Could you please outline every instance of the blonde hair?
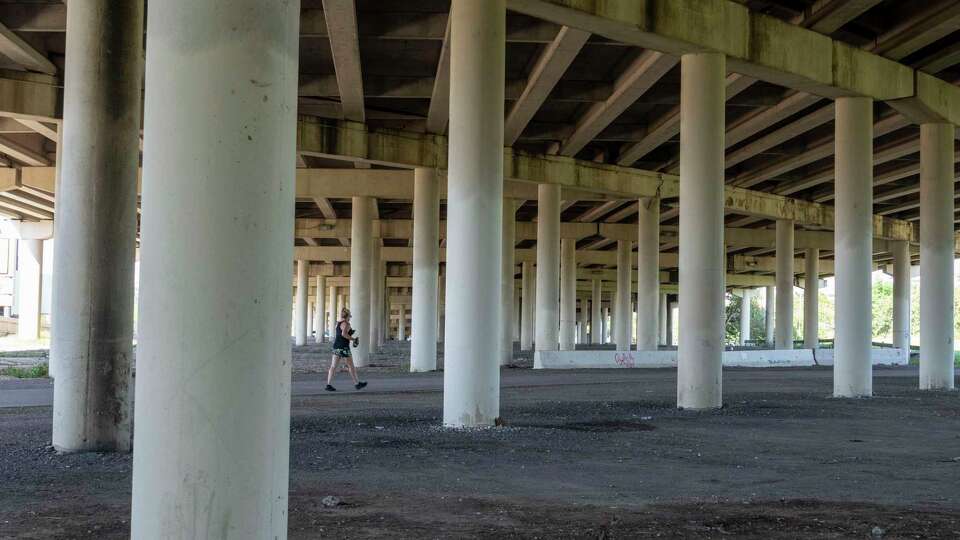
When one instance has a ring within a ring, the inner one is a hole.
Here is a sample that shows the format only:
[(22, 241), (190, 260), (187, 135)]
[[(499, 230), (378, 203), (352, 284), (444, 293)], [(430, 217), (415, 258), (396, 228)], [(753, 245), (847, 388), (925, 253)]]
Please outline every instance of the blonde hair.
[(342, 308), (341, 312), (340, 313), (340, 317), (341, 319), (345, 319), (350, 316), (351, 316), (351, 314), (350, 310), (346, 308)]

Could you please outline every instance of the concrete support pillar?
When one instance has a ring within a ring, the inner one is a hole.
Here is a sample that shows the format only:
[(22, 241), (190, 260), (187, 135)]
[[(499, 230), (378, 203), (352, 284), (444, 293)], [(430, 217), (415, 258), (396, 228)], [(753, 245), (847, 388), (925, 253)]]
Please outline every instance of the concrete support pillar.
[(445, 310), (446, 288), (446, 275), (440, 275), (438, 283), (438, 341), (442, 343), (445, 341), (444, 333), (445, 327)]
[(660, 309), (659, 280), (659, 238), (660, 198), (645, 198), (639, 200), (638, 229), (638, 274), (637, 307), (637, 350), (657, 350), (659, 330), (658, 322)]
[(602, 308), (602, 325), (601, 332), (603, 343), (610, 343), (612, 338), (611, 331), (612, 318), (610, 312), (611, 308), (607, 305)]
[(751, 306), (751, 289), (742, 289), (742, 300), (740, 318), (740, 337), (739, 344), (744, 347), (750, 339)]
[(339, 299), (338, 286), (330, 286), (329, 290), (328, 299), (329, 307), (327, 327), (327, 331), (330, 337), (330, 341), (333, 341), (335, 334), (335, 330), (339, 317), (339, 308), (337, 304)]
[(410, 372), (432, 371), (437, 369), (437, 348), (439, 241), (439, 195), (438, 182), (435, 169), (417, 168), (414, 173), (414, 189), (413, 274)]
[(911, 335), (911, 261), (908, 241), (892, 241), (893, 269), (893, 310), (892, 319), (893, 347), (906, 350), (909, 354)]
[(370, 317), (369, 330), (366, 335), (370, 353), (380, 352), (381, 337), (382, 332), (384, 303), (384, 265), (382, 259), (382, 247), (380, 239), (374, 238), (372, 246), (371, 255), (370, 290)]
[(844, 97), (836, 99), (835, 142), (835, 286), (836, 290), (834, 388), (834, 397), (868, 397), (872, 395), (872, 365), (871, 361), (872, 315), (871, 277), (872, 257), (873, 129), (873, 99), (858, 97)]
[(295, 329), (294, 327), (295, 345), (300, 346), (305, 345), (308, 332), (308, 287), (309, 261), (302, 260), (298, 260), (296, 266), (296, 284), (294, 313)]
[[(55, 286), (51, 317), (57, 321), (52, 330), (50, 366), (55, 372), (52, 445), (59, 451), (130, 451), (132, 438), (131, 361), (133, 354), (134, 284), (137, 219), (137, 179), (140, 120), (144, 3), (94, 0), (68, 12), (63, 127), (58, 146), (54, 262)], [(21, 323), (34, 340), (37, 335), (32, 311), (26, 320), (21, 306)]]
[(920, 233), (920, 390), (954, 389), (954, 319), (953, 315), (954, 295), (954, 192), (953, 183), (954, 175), (953, 154), (955, 126), (948, 124), (923, 124), (921, 128)]
[(723, 242), (724, 224), (724, 115), (726, 64), (724, 55), (716, 53), (686, 54), (681, 59), (681, 131), (680, 160), (680, 231), (679, 278), (682, 291), (680, 298), (680, 312), (682, 331), (679, 337), (678, 358), (678, 407), (697, 409), (713, 408), (722, 406), (721, 376), (724, 340), (725, 251)]
[(341, 314), (344, 308), (347, 307), (347, 299), (346, 288), (340, 287), (338, 291), (336, 306), (336, 313), (335, 317), (334, 330), (335, 332), (335, 328), (341, 319)]
[(556, 184), (538, 184), (538, 209), (536, 253), (537, 257), (537, 297), (535, 327), (535, 350), (557, 350), (559, 341), (558, 335), (560, 320), (559, 306), (560, 268), (560, 186)]
[(372, 197), (352, 197), (350, 281), (350, 297), (351, 327), (356, 329), (357, 335), (361, 337), (358, 344), (352, 351), (354, 364), (359, 367), (367, 366), (370, 345), (366, 337), (370, 329), (371, 281), (373, 232), (372, 228), (373, 208), (374, 201)]
[(774, 286), (767, 286), (765, 289), (765, 309), (764, 313), (765, 319), (765, 325), (766, 345), (771, 348), (774, 346), (775, 312), (776, 298), (776, 290)]
[(617, 350), (628, 352), (631, 348), (632, 326), (631, 283), (632, 279), (631, 246), (630, 241), (618, 240), (617, 245), (617, 281), (613, 328), (614, 334), (614, 340)]
[[(147, 30), (151, 51), (146, 60), (145, 145), (143, 154), (140, 288), (132, 494), (131, 538), (196, 538), (200, 537), (285, 538), (287, 534), (290, 386), (290, 291), (293, 255), (295, 140), (300, 2), (162, 0), (149, 3)], [(115, 43), (98, 35), (95, 44)], [(142, 27), (129, 23), (135, 33)]]
[(803, 324), (804, 334), (804, 348), (816, 348), (819, 344), (819, 304), (818, 290), (819, 286), (819, 249), (809, 247), (805, 252), (805, 276), (804, 299), (804, 319)]
[(406, 326), (406, 304), (398, 304), (397, 306), (399, 313), (398, 325), (397, 332), (397, 340), (402, 342), (406, 341), (407, 337)]
[(794, 224), (792, 220), (780, 219), (776, 221), (776, 285), (777, 291), (776, 298), (775, 349), (793, 349), (793, 304), (794, 250)]
[(520, 328), (522, 316), (521, 309), (521, 289), (514, 285), (513, 296), (513, 305), (512, 328), (513, 341), (517, 342), (520, 338)]
[(324, 341), (326, 304), (325, 299), (325, 280), (324, 276), (316, 276), (315, 281), (316, 296), (315, 305), (315, 309), (313, 325), (315, 333), (315, 342), (320, 343)]
[(511, 364), (513, 360), (513, 330), (514, 312), (513, 307), (515, 288), (514, 283), (515, 269), (515, 248), (516, 202), (512, 199), (503, 199), (501, 264), (503, 268), (500, 292), (501, 321), (500, 338), (500, 358), (499, 362), (501, 366)]
[(576, 303), (576, 239), (563, 238), (561, 244), (560, 323), (560, 350), (575, 350), (577, 326), (576, 316), (577, 312)]
[(502, 223), (505, 35), (505, 0), (453, 0), (451, 8), (450, 39), (450, 107), (448, 165), (447, 275), (452, 287), (448, 290), (443, 403), (444, 425), (460, 427), (493, 425), (499, 414), (499, 363), (491, 360), (491, 341), (500, 332), (502, 267), (501, 263), (502, 233), (495, 228)]
[(533, 299), (534, 291), (534, 275), (532, 265), (529, 261), (523, 261), (521, 267), (521, 281), (522, 291), (521, 295), (522, 309), (520, 340), (520, 348), (525, 351), (533, 349), (535, 304)]
[(666, 346), (674, 346), (674, 325), (677, 319), (676, 310), (677, 303), (668, 301), (667, 318), (667, 335)]
[(19, 239), (18, 244), (18, 296), (17, 300), (18, 316), (18, 338), (25, 340), (39, 340), (40, 328), (42, 281), (43, 255), (43, 240), (35, 239)]
[(602, 280), (595, 278), (592, 282), (591, 315), (590, 321), (591, 327), (591, 342), (594, 344), (603, 344), (602, 301)]
[(665, 345), (668, 343), (667, 317), (668, 307), (667, 293), (661, 293), (659, 300), (659, 315), (658, 319), (659, 329), (659, 343)]
[(587, 303), (585, 298), (579, 298), (579, 306), (576, 311), (576, 344), (581, 344), (585, 343), (586, 337), (586, 313)]

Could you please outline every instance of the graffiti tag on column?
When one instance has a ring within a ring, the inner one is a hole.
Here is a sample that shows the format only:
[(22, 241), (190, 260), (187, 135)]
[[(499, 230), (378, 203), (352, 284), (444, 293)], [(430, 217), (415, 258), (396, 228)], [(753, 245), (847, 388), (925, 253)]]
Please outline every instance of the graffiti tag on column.
[(615, 353), (615, 361), (619, 366), (627, 368), (635, 368), (635, 360), (632, 353), (626, 352), (621, 353)]

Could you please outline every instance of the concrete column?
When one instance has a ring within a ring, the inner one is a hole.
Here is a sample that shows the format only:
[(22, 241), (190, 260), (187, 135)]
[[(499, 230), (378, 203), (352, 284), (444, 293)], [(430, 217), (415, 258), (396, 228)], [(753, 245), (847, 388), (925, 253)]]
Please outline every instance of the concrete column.
[(909, 352), (911, 336), (911, 263), (908, 241), (892, 241), (893, 269), (893, 312), (892, 320), (893, 346)]
[(413, 292), (412, 305), (410, 372), (432, 371), (437, 369), (438, 274), (439, 268), (439, 197), (438, 182), (435, 169), (417, 168), (414, 173)]
[(809, 247), (805, 252), (805, 277), (804, 300), (804, 348), (817, 348), (819, 343), (818, 327), (819, 321), (818, 291), (819, 287), (819, 249)]
[(722, 406), (721, 376), (724, 342), (725, 251), (723, 242), (724, 224), (724, 115), (726, 64), (724, 55), (716, 53), (686, 54), (681, 59), (681, 125), (680, 166), (680, 246), (679, 263), (681, 331), (678, 350), (678, 407), (697, 409), (713, 408)]
[(613, 323), (614, 340), (617, 350), (624, 351), (629, 351), (631, 347), (632, 328), (631, 283), (632, 274), (631, 253), (631, 242), (623, 240), (617, 240), (617, 283), (614, 313), (615, 319)]
[(315, 301), (309, 299), (308, 304), (308, 323), (307, 336), (312, 335), (314, 331), (315, 313), (316, 312), (315, 305)]
[(602, 281), (596, 277), (592, 282), (591, 316), (590, 320), (591, 328), (591, 342), (594, 344), (603, 344), (602, 301)]
[(767, 286), (765, 289), (765, 323), (766, 345), (772, 348), (774, 344), (775, 314), (776, 296), (776, 289), (772, 286)]
[(778, 219), (776, 223), (776, 283), (777, 291), (776, 298), (775, 349), (793, 349), (793, 290), (794, 236), (794, 224), (792, 220)]
[(296, 266), (296, 275), (297, 281), (296, 288), (295, 315), (294, 313), (295, 326), (294, 330), (295, 340), (295, 345), (300, 346), (305, 345), (308, 331), (308, 276), (309, 262), (304, 260), (298, 260)]
[(325, 280), (324, 276), (316, 276), (315, 283), (316, 294), (314, 320), (313, 324), (315, 333), (315, 342), (320, 343), (324, 341), (324, 336), (325, 328), (324, 324), (325, 320), (326, 305), (324, 291), (325, 293)]
[(954, 296), (954, 221), (953, 154), (954, 126), (949, 124), (923, 124), (921, 128), (920, 233), (920, 390), (954, 389), (954, 318), (953, 314)]
[(327, 331), (329, 334), (331, 343), (333, 341), (335, 334), (335, 330), (339, 317), (339, 308), (337, 304), (339, 296), (337, 286), (330, 286), (328, 295), (329, 309), (328, 316)]
[(659, 238), (660, 198), (645, 198), (639, 200), (638, 229), (638, 284), (637, 297), (637, 350), (657, 350), (659, 333), (658, 321), (660, 308), (659, 279)]
[[(149, 4), (147, 29), (151, 50), (146, 62), (145, 145), (143, 154), (140, 288), (132, 494), (131, 538), (284, 538), (287, 534), (290, 386), (290, 291), (293, 255), (294, 156), (297, 95), (299, 2), (165, 0)], [(95, 44), (114, 43), (98, 35)]]
[[(58, 146), (54, 264), (55, 283), (51, 317), (57, 321), (52, 330), (50, 365), (55, 369), (52, 445), (59, 451), (130, 451), (132, 434), (131, 361), (133, 354), (134, 284), (137, 223), (137, 179), (143, 59), (143, 3), (94, 0), (68, 12), (63, 127)], [(26, 330), (34, 332), (28, 322)]]
[(610, 313), (611, 309), (608, 302), (608, 305), (602, 308), (602, 326), (601, 331), (603, 338), (603, 344), (610, 343), (612, 339), (612, 334), (611, 330), (612, 318)]
[(668, 302), (666, 293), (661, 293), (659, 300), (659, 315), (658, 319), (659, 329), (659, 343), (665, 345), (668, 343), (667, 332), (667, 322)]
[[(43, 240), (35, 239), (18, 239), (18, 297), (17, 301), (18, 315), (18, 338), (25, 340), (39, 340), (40, 330), (42, 280), (43, 256)], [(129, 450), (129, 443), (125, 450)], [(72, 450), (68, 445), (67, 450)]]
[(495, 228), (502, 223), (505, 35), (505, 0), (453, 0), (451, 8), (450, 45), (450, 106), (448, 165), (447, 276), (452, 286), (448, 291), (444, 381), (444, 425), (457, 427), (493, 425), (499, 414), (499, 364), (491, 359), (491, 341), (500, 332), (502, 267), (501, 263), (502, 233)]
[(446, 275), (440, 275), (438, 283), (438, 341), (442, 343), (446, 340), (444, 334), (445, 326), (445, 310), (446, 288)]
[(666, 346), (673, 346), (674, 325), (677, 318), (675, 309), (677, 303), (668, 301), (667, 318), (667, 335)]
[(740, 316), (740, 339), (739, 344), (744, 347), (750, 339), (751, 306), (751, 293), (750, 289), (742, 289), (742, 304)]
[(404, 342), (407, 338), (406, 327), (406, 304), (398, 304), (399, 317), (398, 322), (397, 337), (398, 341)]
[(370, 313), (372, 257), (373, 232), (372, 228), (373, 208), (374, 201), (372, 197), (352, 197), (350, 281), (350, 295), (351, 327), (356, 329), (357, 335), (361, 337), (358, 344), (352, 351), (354, 364), (359, 367), (367, 366), (370, 345), (366, 337), (370, 330)]
[(369, 345), (369, 353), (380, 352), (380, 345), (381, 327), (383, 323), (384, 287), (384, 281), (381, 239), (374, 238), (371, 251), (370, 294), (370, 317), (369, 330), (366, 335), (366, 339)]
[(500, 337), (500, 366), (508, 365), (513, 362), (513, 307), (515, 287), (514, 283), (515, 269), (515, 248), (516, 202), (512, 199), (503, 199), (502, 233), (503, 237), (501, 255), (502, 273), (500, 305), (502, 311)]
[(581, 344), (585, 343), (586, 337), (586, 312), (587, 302), (585, 298), (579, 298), (579, 306), (576, 312), (576, 344)]
[(871, 98), (845, 97), (836, 99), (835, 142), (835, 187), (836, 191), (835, 210), (835, 329), (834, 397), (868, 397), (872, 395), (872, 365), (871, 361), (872, 315), (871, 277), (872, 265), (873, 123), (873, 102)]
[(537, 297), (535, 325), (535, 350), (557, 350), (559, 341), (558, 337), (560, 318), (559, 308), (560, 264), (560, 186), (556, 184), (538, 184), (538, 209), (536, 253), (537, 257)]
[(340, 286), (337, 297), (337, 301), (335, 313), (336, 313), (335, 318), (334, 329), (341, 319), (340, 320), (340, 315), (344, 308), (347, 307), (347, 300), (346, 289)]
[(521, 289), (514, 285), (513, 294), (513, 301), (512, 329), (512, 341), (519, 341), (520, 337), (520, 326), (522, 317), (521, 308), (521, 297), (520, 295)]
[(577, 312), (576, 303), (576, 257), (575, 253), (576, 239), (563, 238), (561, 242), (561, 257), (560, 332), (560, 350), (575, 350), (577, 323), (576, 316)]
[(521, 350), (530, 350), (533, 348), (534, 326), (534, 316), (535, 312), (533, 296), (534, 292), (534, 277), (532, 265), (527, 260), (521, 263), (521, 280), (522, 292), (521, 294), (522, 310), (520, 340), (520, 346)]

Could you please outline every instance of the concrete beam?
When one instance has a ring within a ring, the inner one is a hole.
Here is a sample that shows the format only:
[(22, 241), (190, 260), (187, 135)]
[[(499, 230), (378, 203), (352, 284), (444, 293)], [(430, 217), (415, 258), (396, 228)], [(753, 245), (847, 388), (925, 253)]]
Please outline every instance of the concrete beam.
[(363, 83), (361, 67), (355, 0), (323, 0), (323, 12), (326, 22), (343, 113), (345, 119), (358, 122), (365, 122)]
[(30, 71), (39, 72), (54, 76), (57, 72), (57, 68), (45, 55), (26, 42), (6, 26), (0, 22), (0, 53), (9, 58), (15, 63)]
[(56, 77), (39, 73), (31, 73), (0, 69), (0, 116), (14, 118), (24, 118), (52, 122), (61, 117), (62, 91), (60, 84)]
[(442, 46), (428, 111), (426, 128), (428, 133), (442, 134), (446, 131), (446, 127), (449, 119), (450, 59), (450, 24), (449, 16), (445, 26)]
[(589, 33), (563, 26), (554, 41), (542, 51), (531, 72), (523, 92), (511, 109), (505, 121), (504, 146), (512, 146), (548, 96), (587, 41), (590, 35)]

